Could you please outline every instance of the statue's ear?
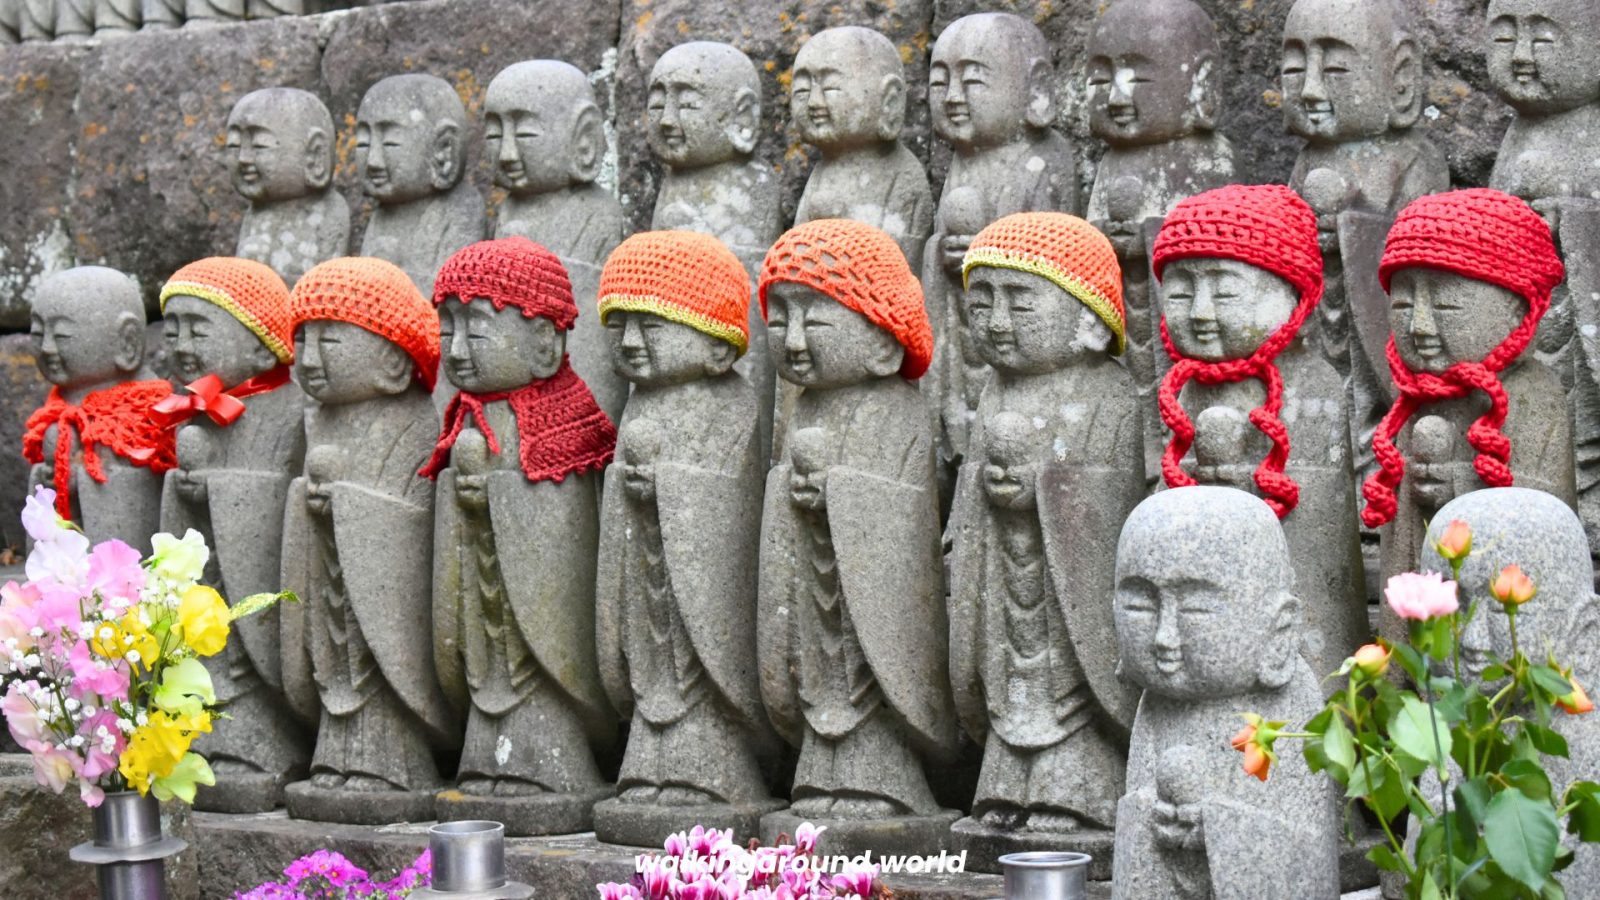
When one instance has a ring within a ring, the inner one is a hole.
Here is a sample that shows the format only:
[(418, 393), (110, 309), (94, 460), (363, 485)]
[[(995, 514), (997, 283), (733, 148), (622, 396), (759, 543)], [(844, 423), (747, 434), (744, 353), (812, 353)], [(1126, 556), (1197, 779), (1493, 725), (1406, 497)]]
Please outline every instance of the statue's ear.
[(436, 124), (430, 153), (430, 166), (434, 188), (441, 191), (453, 188), (461, 179), (464, 173), (464, 156), (463, 135), (455, 122), (441, 121)]
[(903, 77), (897, 74), (890, 74), (883, 77), (881, 89), (881, 101), (878, 134), (880, 139), (884, 141), (899, 140), (906, 114), (906, 89)]
[(332, 176), (332, 157), (328, 134), (319, 128), (313, 128), (307, 134), (304, 150), (305, 180), (308, 186), (319, 191), (328, 187)]
[(392, 395), (404, 392), (411, 385), (414, 363), (409, 354), (397, 344), (384, 341), (380, 354), (374, 365), (377, 387), (382, 393)]
[(705, 368), (707, 375), (713, 376), (720, 375), (728, 371), (736, 361), (738, 356), (738, 351), (732, 344), (722, 340), (714, 340)]
[(548, 378), (556, 372), (565, 353), (565, 333), (556, 329), (555, 324), (551, 319), (541, 316), (532, 319), (531, 323), (534, 340), (527, 352), (531, 371), (539, 378)]
[(279, 361), (275, 354), (263, 343), (258, 341), (251, 354), (252, 367), (259, 372), (265, 372), (277, 366)]
[(577, 115), (572, 134), (570, 149), (573, 169), (571, 175), (574, 184), (585, 184), (593, 182), (599, 175), (607, 145), (600, 112), (593, 104), (586, 103)]
[(755, 150), (760, 122), (760, 102), (756, 92), (748, 88), (742, 88), (736, 92), (726, 128), (726, 135), (731, 145), (742, 155), (748, 155)]
[(1189, 97), (1191, 118), (1196, 129), (1202, 131), (1213, 131), (1216, 126), (1217, 113), (1220, 106), (1220, 86), (1213, 56), (1208, 52), (1202, 54), (1196, 61)]
[(1042, 129), (1051, 127), (1055, 122), (1057, 114), (1057, 106), (1053, 81), (1054, 71), (1049, 60), (1040, 58), (1032, 61), (1029, 67), (1027, 85), (1029, 99), (1026, 115), (1026, 122), (1032, 127)]
[(1404, 37), (1395, 46), (1392, 57), (1391, 82), (1392, 98), (1391, 127), (1395, 129), (1409, 128), (1420, 119), (1423, 103), (1422, 78), (1422, 64), (1416, 43), (1411, 37)]
[(1290, 590), (1282, 590), (1270, 604), (1268, 611), (1270, 616), (1268, 630), (1258, 648), (1258, 683), (1263, 689), (1275, 690), (1284, 687), (1293, 678), (1300, 655), (1300, 600)]
[(145, 333), (145, 324), (141, 317), (126, 311), (119, 316), (117, 327), (117, 341), (114, 349), (113, 364), (118, 371), (126, 375), (134, 374), (143, 364), (146, 351)]
[(868, 371), (876, 377), (884, 377), (898, 373), (904, 361), (905, 349), (894, 336), (886, 330), (880, 328), (873, 331), (873, 339), (877, 342), (867, 362)]

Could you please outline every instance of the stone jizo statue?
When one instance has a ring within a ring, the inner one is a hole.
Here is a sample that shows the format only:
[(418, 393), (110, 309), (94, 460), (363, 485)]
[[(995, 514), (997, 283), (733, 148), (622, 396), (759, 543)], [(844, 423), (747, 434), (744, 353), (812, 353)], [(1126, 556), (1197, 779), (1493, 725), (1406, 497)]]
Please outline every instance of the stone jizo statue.
[(94, 39), (102, 41), (115, 39), (129, 36), (141, 29), (141, 0), (94, 0), (93, 9)]
[(1122, 529), (1116, 557), (1115, 625), (1121, 675), (1143, 689), (1129, 747), (1126, 792), (1117, 805), (1113, 899), (1184, 900), (1191, 898), (1290, 897), (1329, 900), (1339, 897), (1338, 852), (1342, 831), (1337, 793), (1327, 776), (1311, 773), (1298, 753), (1282, 753), (1265, 783), (1245, 775), (1228, 737), (1239, 728), (1239, 711), (1253, 711), (1270, 720), (1305, 722), (1323, 706), (1319, 679), (1298, 651), (1300, 601), (1289, 547), (1272, 509), (1260, 499), (1229, 487), (1195, 486), (1161, 492), (1140, 503)]
[(512, 834), (570, 833), (591, 828), (593, 803), (613, 794), (594, 761), (615, 742), (616, 716), (604, 694), (595, 660), (594, 600), (599, 478), (615, 447), (616, 431), (566, 358), (565, 338), (579, 317), (566, 274), (555, 255), (524, 237), (478, 242), (454, 254), (436, 276), (434, 302), (439, 311), (444, 369), (456, 391), (446, 409), (442, 432), (423, 474), (436, 479), (433, 642), (441, 686), (466, 718), (466, 733), (456, 786), (439, 793), (436, 808), (440, 820), (487, 819), (502, 822)]
[(765, 456), (760, 445), (758, 408), (763, 398), (733, 367), (749, 349), (747, 327), (751, 288), (742, 261), (716, 238), (692, 231), (659, 231), (634, 235), (613, 252), (602, 275), (599, 309), (610, 339), (614, 366), (633, 386), (620, 431), (618, 458), (606, 473), (597, 597), (601, 668), (614, 702), (633, 721), (619, 777), (619, 797), (595, 807), (595, 834), (605, 841), (651, 846), (696, 824), (731, 829), (742, 840), (757, 834), (761, 816), (784, 805), (770, 796), (764, 771), (777, 747), (762, 705), (757, 675), (755, 590)]
[(316, 95), (298, 89), (278, 87), (250, 92), (235, 103), (228, 120), (225, 157), (235, 190), (251, 203), (241, 222), (236, 255), (270, 265), (290, 286), (316, 263), (346, 255), (351, 218), (345, 197), (333, 187), (335, 127), (327, 108)]
[[(239, 258), (209, 258), (182, 267), (163, 287), (161, 298), (169, 367), (189, 387), (155, 407), (163, 426), (177, 429), (177, 467), (166, 475), (162, 499), (162, 530), (174, 534), (197, 529), (212, 549), (205, 580), (230, 600), (279, 589), (284, 504), (293, 475), (303, 467), (305, 394), (287, 377), (295, 355), (288, 287), (263, 263)], [(280, 608), (235, 621), (235, 636), (222, 654), (204, 659), (218, 697), (229, 713), (197, 745), (217, 774), (220, 788), (202, 788), (194, 800), (197, 808), (227, 812), (266, 812), (281, 804), (285, 785), (306, 777), (311, 748), (310, 722), (297, 719), (283, 697)]]

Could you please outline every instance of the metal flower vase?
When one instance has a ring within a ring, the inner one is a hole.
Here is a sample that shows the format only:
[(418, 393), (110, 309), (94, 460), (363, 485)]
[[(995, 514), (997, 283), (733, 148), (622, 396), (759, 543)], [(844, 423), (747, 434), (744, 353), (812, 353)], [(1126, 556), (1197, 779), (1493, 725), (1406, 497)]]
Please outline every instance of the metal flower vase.
[(1088, 867), (1091, 860), (1090, 855), (1074, 852), (1034, 851), (1008, 854), (998, 857), (1004, 876), (1004, 900), (1086, 900)]
[(535, 894), (531, 886), (507, 880), (504, 847), (505, 832), (502, 823), (478, 820), (440, 823), (429, 828), (429, 842), (432, 860), (432, 885), (411, 893), (412, 900), (525, 900)]
[(164, 860), (186, 849), (187, 841), (162, 835), (158, 800), (153, 796), (128, 791), (107, 794), (100, 806), (93, 810), (93, 840), (73, 847), (69, 855), (73, 861), (96, 866), (101, 900), (167, 900)]

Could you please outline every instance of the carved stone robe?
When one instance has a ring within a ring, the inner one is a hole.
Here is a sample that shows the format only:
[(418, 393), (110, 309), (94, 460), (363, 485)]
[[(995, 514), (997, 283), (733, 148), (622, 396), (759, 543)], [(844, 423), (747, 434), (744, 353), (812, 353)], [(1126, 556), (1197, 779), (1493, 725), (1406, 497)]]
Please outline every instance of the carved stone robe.
[(346, 255), (349, 241), (350, 215), (348, 204), (342, 194), (330, 188), (324, 191), (291, 200), (253, 205), (243, 216), (236, 251), (237, 256), (261, 262), (271, 267), (292, 287), (305, 272), (320, 262)]
[(449, 190), (403, 204), (388, 205), (379, 203), (373, 207), (361, 244), (361, 255), (384, 259), (402, 267), (424, 297), (432, 297), (435, 274), (457, 250), (484, 238), (485, 230), (485, 202), (469, 178), (464, 179)]

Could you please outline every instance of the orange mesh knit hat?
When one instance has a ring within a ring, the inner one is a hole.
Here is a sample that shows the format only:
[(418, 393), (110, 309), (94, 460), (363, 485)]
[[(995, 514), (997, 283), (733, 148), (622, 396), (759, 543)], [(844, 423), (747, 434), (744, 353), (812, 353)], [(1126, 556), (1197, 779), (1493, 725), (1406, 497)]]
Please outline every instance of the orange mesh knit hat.
[(623, 241), (607, 258), (600, 278), (598, 308), (602, 325), (615, 310), (648, 312), (689, 326), (734, 345), (741, 356), (748, 348), (749, 277), (739, 260), (717, 237), (688, 231), (655, 231), (636, 234)]
[(972, 269), (982, 266), (1013, 269), (1038, 275), (1051, 281), (1094, 311), (1116, 336), (1115, 353), (1123, 353), (1126, 341), (1125, 316), (1120, 266), (1110, 241), (1090, 223), (1076, 216), (1054, 212), (1026, 212), (1006, 216), (985, 227), (975, 236), (964, 257), (962, 267), (964, 288)]
[(454, 253), (437, 272), (432, 300), (436, 307), (452, 297), (462, 302), (487, 298), (498, 311), (509, 305), (519, 308), (524, 316), (549, 318), (560, 331), (570, 330), (578, 315), (568, 274), (557, 255), (522, 235), (506, 238), (476, 242)]
[(261, 340), (280, 362), (287, 364), (294, 362), (293, 341), (293, 322), (290, 310), (289, 289), (275, 271), (260, 262), (236, 257), (212, 257), (193, 262), (179, 269), (165, 284), (159, 296), (161, 312), (165, 312), (167, 301), (174, 296), (191, 296), (213, 303), (229, 313)]
[(302, 275), (291, 293), (291, 309), (295, 325), (311, 320), (346, 321), (386, 338), (406, 351), (414, 361), (416, 379), (431, 392), (436, 382), (440, 348), (440, 332), (437, 314), (403, 270), (388, 261), (367, 257), (343, 257), (321, 263)]
[(869, 321), (893, 334), (906, 351), (900, 374), (907, 379), (918, 379), (928, 370), (933, 354), (933, 332), (927, 316), (920, 282), (910, 269), (898, 244), (884, 231), (856, 220), (820, 219), (797, 225), (781, 236), (766, 255), (759, 280), (759, 297), (764, 318), (767, 313), (767, 293), (775, 282), (793, 282), (811, 287), (866, 317)]

